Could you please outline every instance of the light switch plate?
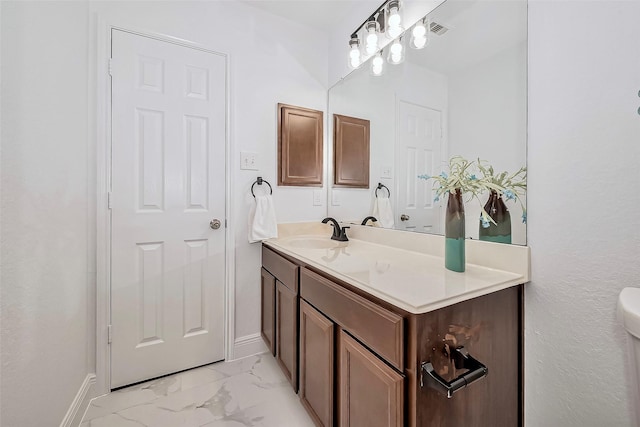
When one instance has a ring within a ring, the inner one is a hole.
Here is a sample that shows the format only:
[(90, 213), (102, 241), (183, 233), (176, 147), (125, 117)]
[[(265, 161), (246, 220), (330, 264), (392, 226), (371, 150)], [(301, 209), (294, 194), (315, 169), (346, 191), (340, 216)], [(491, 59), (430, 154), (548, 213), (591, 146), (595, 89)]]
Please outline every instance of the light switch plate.
[(323, 197), (324, 193), (323, 190), (316, 189), (318, 190), (313, 190), (313, 206), (322, 206), (323, 204)]
[(254, 152), (248, 152), (244, 151), (240, 153), (240, 162), (241, 160), (240, 169), (243, 170), (259, 170), (258, 163), (258, 153)]
[(390, 165), (383, 165), (381, 168), (381, 178), (388, 179), (394, 178), (393, 177), (393, 167)]
[(339, 191), (334, 190), (331, 192), (332, 198), (331, 196), (332, 202), (332, 206), (340, 206), (340, 195)]

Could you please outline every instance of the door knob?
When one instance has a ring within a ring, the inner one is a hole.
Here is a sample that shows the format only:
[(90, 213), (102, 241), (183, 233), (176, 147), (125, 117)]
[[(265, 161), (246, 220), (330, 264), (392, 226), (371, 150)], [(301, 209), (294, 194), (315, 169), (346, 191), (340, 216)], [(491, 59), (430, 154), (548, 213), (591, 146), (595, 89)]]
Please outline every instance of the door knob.
[(220, 228), (221, 224), (220, 220), (216, 219), (214, 219), (210, 221), (210, 228), (214, 230), (216, 230)]
[(405, 214), (402, 214), (400, 218), (402, 222), (403, 221), (406, 221), (410, 219), (410, 216)]

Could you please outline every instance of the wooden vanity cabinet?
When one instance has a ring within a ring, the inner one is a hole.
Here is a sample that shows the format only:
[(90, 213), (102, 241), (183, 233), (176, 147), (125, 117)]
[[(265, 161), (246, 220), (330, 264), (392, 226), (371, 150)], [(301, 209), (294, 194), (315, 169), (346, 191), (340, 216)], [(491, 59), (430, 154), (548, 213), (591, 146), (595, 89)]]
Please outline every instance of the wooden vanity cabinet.
[[(303, 267), (300, 273), (301, 318), (300, 323), (300, 395), (302, 402), (318, 426), (366, 427), (402, 427), (404, 416), (404, 376), (401, 371), (403, 364), (403, 318), (344, 288), (328, 279)], [(335, 345), (338, 351), (333, 351)]]
[(262, 251), (262, 278), (261, 301), (262, 311), (261, 334), (267, 346), (275, 357), (283, 372), (293, 387), (294, 391), (298, 391), (298, 275), (299, 267), (287, 259), (263, 246)]
[(338, 411), (339, 425), (352, 427), (365, 426), (403, 427), (404, 409), (404, 376), (397, 372), (345, 331), (341, 329), (339, 339), (339, 372)]
[[(317, 426), (365, 427), (520, 427), (524, 425), (523, 402), (523, 286), (513, 286), (421, 314), (409, 313), (325, 273), (313, 270), (303, 263), (263, 248), (263, 334), (266, 343), (275, 342), (275, 354), (285, 373), (295, 385), (299, 377), (299, 395), (302, 403)], [(449, 383), (468, 371), (455, 365), (452, 353), (461, 347), (488, 368), (488, 375), (467, 385), (448, 398), (442, 384), (434, 383), (422, 369), (422, 364), (431, 363), (436, 374)], [(297, 321), (291, 318), (294, 312), (299, 316)], [(297, 342), (293, 337), (293, 330), (298, 336)]]
[(261, 334), (264, 341), (272, 355), (276, 356), (275, 345), (275, 301), (276, 279), (268, 271), (263, 268), (261, 270)]
[(305, 301), (301, 299), (300, 304), (300, 379), (299, 396), (304, 407), (317, 425), (329, 427), (334, 425), (334, 358), (335, 324), (329, 319)]

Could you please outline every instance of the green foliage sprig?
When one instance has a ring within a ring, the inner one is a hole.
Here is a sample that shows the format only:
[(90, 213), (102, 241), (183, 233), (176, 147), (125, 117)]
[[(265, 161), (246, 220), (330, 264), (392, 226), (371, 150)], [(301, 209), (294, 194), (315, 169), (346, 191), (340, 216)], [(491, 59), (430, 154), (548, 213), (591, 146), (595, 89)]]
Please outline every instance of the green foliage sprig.
[(506, 171), (496, 174), (493, 167), (484, 160), (477, 159), (477, 168), (482, 175), (481, 180), (485, 188), (490, 191), (496, 191), (500, 196), (504, 196), (506, 201), (513, 200), (520, 203), (522, 210), (522, 222), (526, 224), (527, 216), (526, 209), (522, 201), (522, 197), (526, 194), (527, 184), (526, 185), (527, 173), (527, 167), (522, 167), (514, 173), (510, 174)]

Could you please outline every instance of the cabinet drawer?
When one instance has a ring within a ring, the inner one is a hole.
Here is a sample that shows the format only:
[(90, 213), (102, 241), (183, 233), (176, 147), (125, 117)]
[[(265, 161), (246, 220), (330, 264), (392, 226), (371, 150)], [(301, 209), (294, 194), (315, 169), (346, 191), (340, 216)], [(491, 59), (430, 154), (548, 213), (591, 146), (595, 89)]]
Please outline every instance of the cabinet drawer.
[(298, 266), (279, 255), (273, 251), (263, 246), (262, 249), (262, 265), (267, 270), (288, 288), (295, 293), (298, 294)]
[(403, 318), (309, 270), (302, 268), (300, 274), (300, 296), (310, 303), (332, 320), (364, 343), (380, 356), (400, 370), (404, 370), (404, 331)]

